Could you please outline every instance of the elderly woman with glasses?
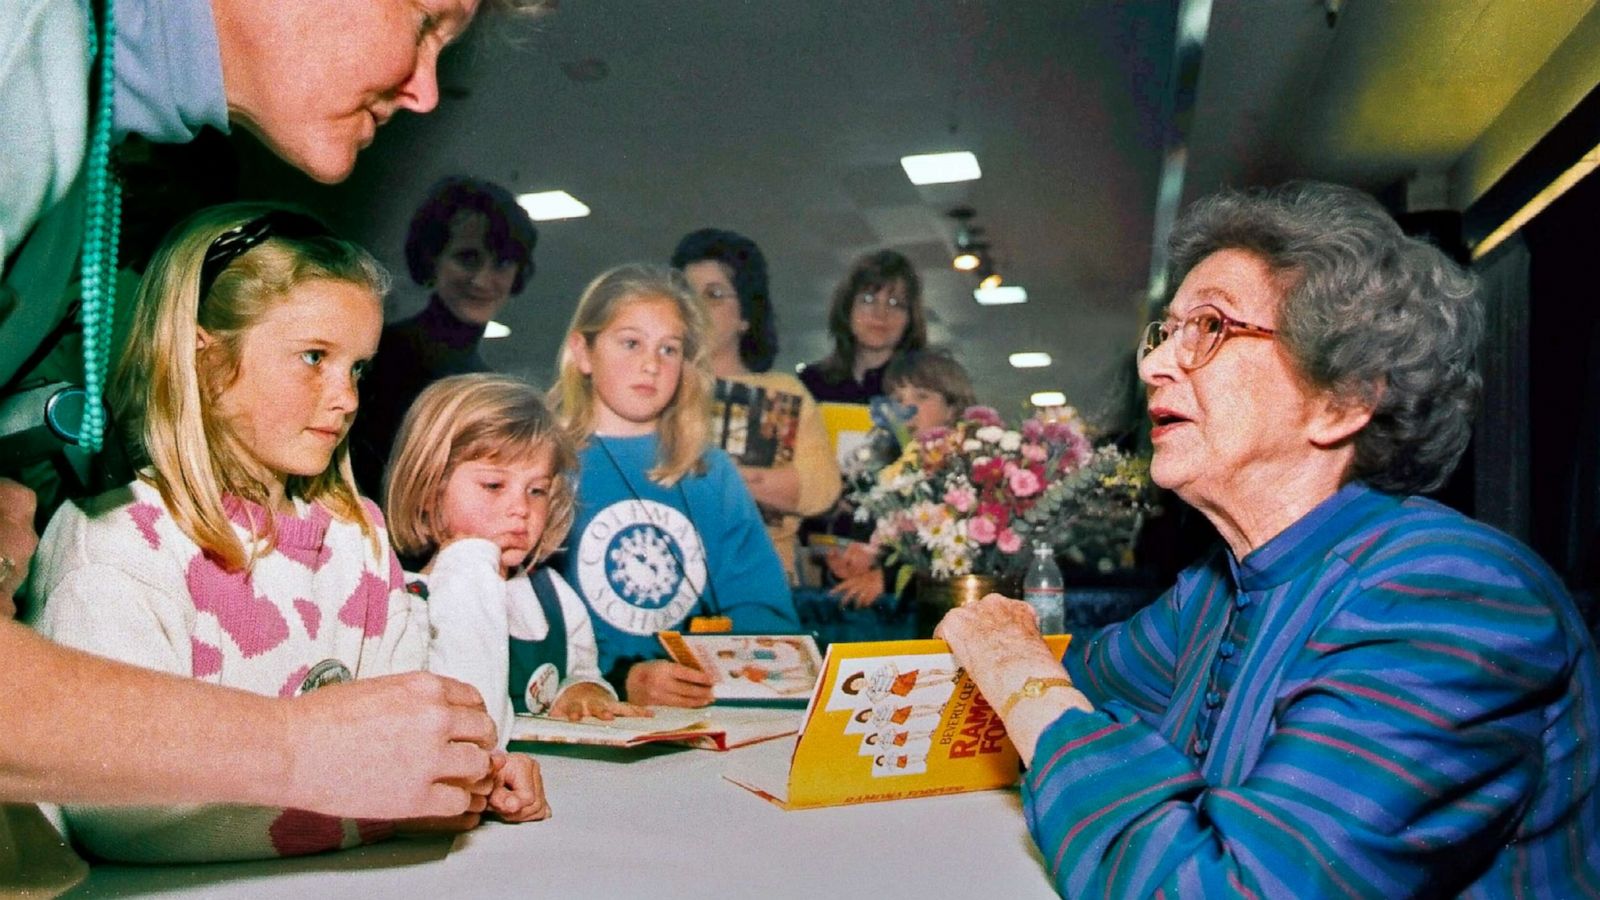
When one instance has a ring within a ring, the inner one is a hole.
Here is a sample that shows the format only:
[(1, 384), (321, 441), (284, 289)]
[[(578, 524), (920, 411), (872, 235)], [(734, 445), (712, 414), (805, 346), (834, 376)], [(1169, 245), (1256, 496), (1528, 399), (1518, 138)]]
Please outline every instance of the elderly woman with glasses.
[(1070, 647), (1063, 665), (1040, 642), (1029, 606), (994, 595), (949, 614), (938, 631), (999, 711), (1025, 763), (1023, 811), (1057, 889), (1070, 896), (1600, 896), (1600, 717), (1595, 649), (1558, 578), (1527, 547), (1416, 493), (1439, 488), (1466, 446), (1480, 380), (1472, 366), (1483, 318), (1473, 281), (1431, 246), (1407, 237), (1369, 196), (1331, 185), (1295, 184), (1264, 192), (1214, 196), (1188, 209), (1171, 238), (1178, 289), (1165, 319), (1148, 327), (1139, 361), (1153, 427), (1152, 478), (1206, 515), (1223, 538), (1217, 551), (1182, 573), (1169, 593), (1131, 619)]

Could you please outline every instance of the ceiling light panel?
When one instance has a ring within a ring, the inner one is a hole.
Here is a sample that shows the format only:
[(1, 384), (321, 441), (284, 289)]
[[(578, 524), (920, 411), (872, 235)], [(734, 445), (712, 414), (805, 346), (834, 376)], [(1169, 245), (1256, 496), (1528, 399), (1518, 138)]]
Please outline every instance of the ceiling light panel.
[(591, 212), (590, 208), (564, 190), (519, 194), (516, 201), (530, 216), (534, 221), (551, 221), (587, 217)]
[(981, 170), (974, 154), (968, 151), (951, 152), (906, 156), (901, 158), (901, 164), (912, 184), (921, 185), (949, 183), (981, 179)]
[(1043, 391), (1033, 393), (1030, 397), (1030, 403), (1036, 407), (1049, 407), (1064, 406), (1066, 402), (1065, 395), (1059, 391)]
[(1016, 368), (1038, 368), (1047, 367), (1052, 364), (1052, 358), (1048, 352), (1018, 352), (1010, 354), (1009, 359), (1010, 364)]
[(1029, 299), (1026, 289), (1019, 285), (1003, 285), (996, 287), (974, 289), (973, 295), (974, 300), (981, 305), (1004, 305), (1025, 303)]

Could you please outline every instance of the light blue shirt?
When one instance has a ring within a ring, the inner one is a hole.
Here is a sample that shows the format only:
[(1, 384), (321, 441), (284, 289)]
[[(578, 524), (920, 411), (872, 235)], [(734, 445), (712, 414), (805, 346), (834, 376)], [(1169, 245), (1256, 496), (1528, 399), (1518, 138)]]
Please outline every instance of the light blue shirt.
[(206, 124), (227, 132), (228, 114), (217, 33), (209, 0), (113, 0), (116, 20), (115, 94), (113, 109), (113, 139), (119, 141), (133, 132), (158, 143), (185, 143), (194, 139)]

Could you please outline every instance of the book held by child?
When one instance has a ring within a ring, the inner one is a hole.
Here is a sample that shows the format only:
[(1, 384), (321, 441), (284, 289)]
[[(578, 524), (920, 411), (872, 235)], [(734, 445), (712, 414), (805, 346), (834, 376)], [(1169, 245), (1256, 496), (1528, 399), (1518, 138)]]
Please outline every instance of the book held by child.
[(822, 656), (812, 635), (683, 634), (675, 631), (662, 631), (657, 636), (673, 661), (711, 674), (715, 680), (713, 691), (716, 702), (728, 701), (802, 704), (812, 693), (822, 670)]

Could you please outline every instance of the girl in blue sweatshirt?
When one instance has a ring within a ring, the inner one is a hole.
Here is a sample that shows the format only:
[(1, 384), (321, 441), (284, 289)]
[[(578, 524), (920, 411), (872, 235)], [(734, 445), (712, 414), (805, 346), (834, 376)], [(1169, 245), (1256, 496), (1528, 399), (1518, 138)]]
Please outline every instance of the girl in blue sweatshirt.
[(661, 630), (689, 630), (709, 621), (742, 633), (797, 633), (800, 629), (784, 573), (756, 507), (727, 454), (709, 446), (709, 376), (704, 362), (707, 313), (678, 273), (654, 266), (627, 265), (603, 273), (584, 290), (563, 346), (551, 403), (581, 449), (577, 508), (566, 556), (566, 576), (589, 606), (598, 643), (600, 672), (632, 703), (699, 706), (712, 702), (711, 675), (668, 661), (655, 635)]

